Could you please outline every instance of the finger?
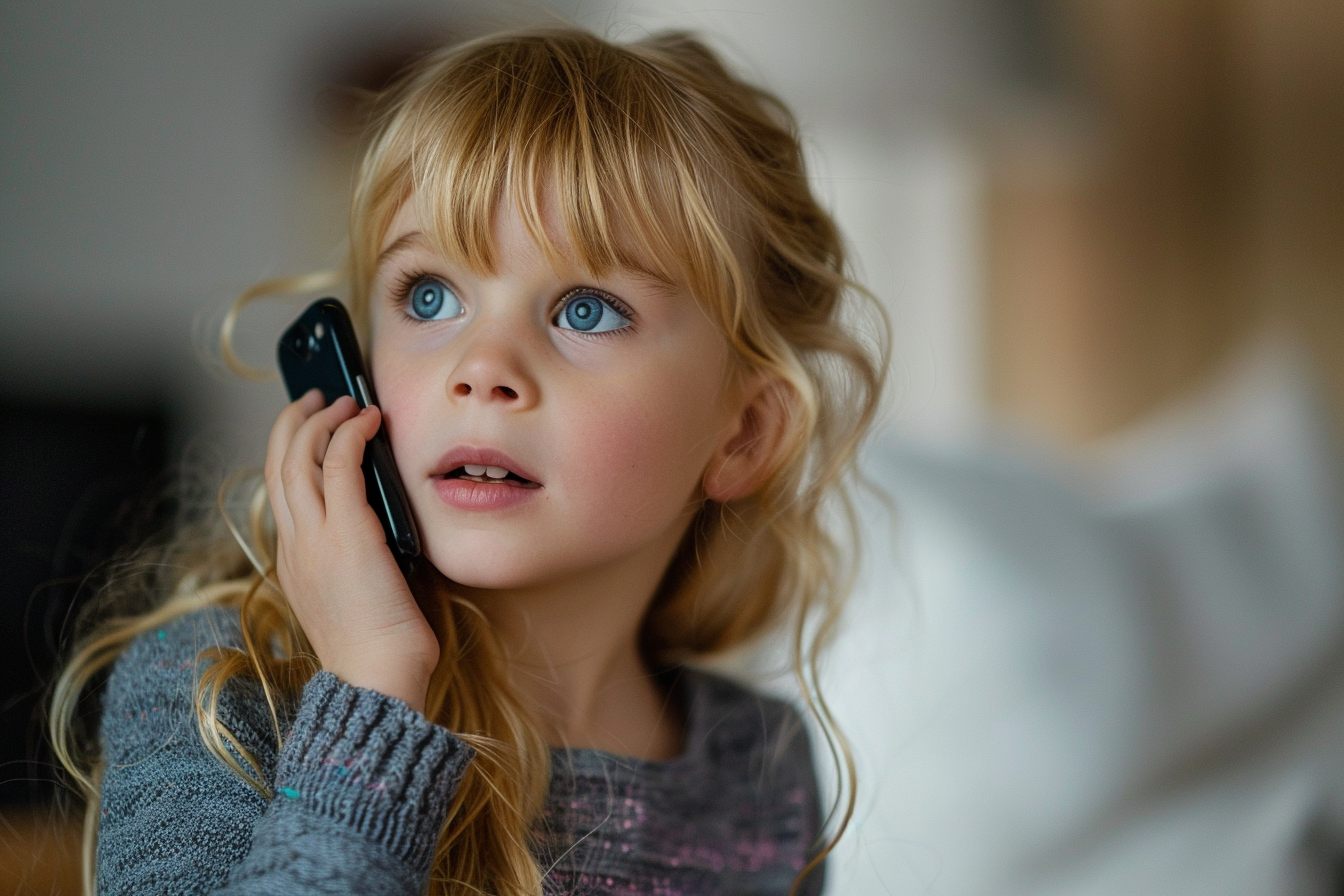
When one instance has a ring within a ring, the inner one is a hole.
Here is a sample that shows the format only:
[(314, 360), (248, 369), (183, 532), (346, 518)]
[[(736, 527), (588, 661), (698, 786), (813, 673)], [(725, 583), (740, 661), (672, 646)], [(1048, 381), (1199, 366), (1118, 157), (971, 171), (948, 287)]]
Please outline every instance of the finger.
[(322, 467), (324, 492), (329, 513), (341, 511), (352, 515), (346, 518), (353, 521), (357, 516), (368, 515), (362, 524), (366, 525), (370, 522), (381, 526), (368, 504), (362, 466), (367, 444), (379, 430), (381, 415), (377, 407), (369, 406), (342, 424), (331, 437)]
[(302, 424), (325, 405), (322, 392), (315, 387), (287, 405), (278, 414), (269, 434), (267, 446), (268, 456), (282, 457), (286, 446), (291, 442), (294, 435)]
[(301, 515), (311, 515), (314, 521), (319, 522), (325, 517), (325, 503), (322, 476), (322, 467), (332, 435), (336, 429), (358, 411), (357, 403), (350, 396), (341, 396), (330, 405), (313, 414), (299, 426), (294, 434), (281, 463), (280, 476), (290, 511), (297, 518)]
[(264, 470), (264, 477), (267, 487), (273, 515), (281, 531), (292, 530), (293, 522), (286, 503), (281, 475), (281, 468), (289, 446), (295, 433), (303, 422), (323, 406), (322, 391), (314, 388), (282, 409), (271, 429), (268, 439)]
[(272, 466), (271, 480), (274, 484), (275, 494), (272, 502), (278, 506), (279, 514), (289, 520), (289, 531), (294, 531), (296, 507), (300, 504), (312, 505), (312, 491), (321, 481), (316, 474), (304, 469), (305, 454), (303, 450), (305, 427), (311, 430), (314, 419), (331, 412), (331, 407), (323, 408), (323, 398), (320, 392), (312, 391), (281, 412), (273, 432), (275, 442), (273, 450), (268, 451), (268, 463)]
[(328, 406), (319, 410), (301, 424), (293, 437), (292, 448), (302, 451), (304, 457), (317, 468), (322, 465), (331, 436), (340, 425), (358, 413), (359, 408), (352, 396), (344, 395), (339, 397)]

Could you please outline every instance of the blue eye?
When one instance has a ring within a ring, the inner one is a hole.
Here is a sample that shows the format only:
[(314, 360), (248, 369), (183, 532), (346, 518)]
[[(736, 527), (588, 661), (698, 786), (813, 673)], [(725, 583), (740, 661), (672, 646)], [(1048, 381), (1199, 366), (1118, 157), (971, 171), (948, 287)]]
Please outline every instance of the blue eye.
[(576, 292), (566, 299), (555, 322), (558, 327), (588, 333), (606, 332), (630, 327), (631, 321), (608, 301), (590, 292)]
[(439, 279), (432, 277), (421, 277), (413, 282), (409, 290), (408, 303), (411, 315), (420, 320), (447, 320), (460, 316), (464, 310), (459, 299), (451, 289)]

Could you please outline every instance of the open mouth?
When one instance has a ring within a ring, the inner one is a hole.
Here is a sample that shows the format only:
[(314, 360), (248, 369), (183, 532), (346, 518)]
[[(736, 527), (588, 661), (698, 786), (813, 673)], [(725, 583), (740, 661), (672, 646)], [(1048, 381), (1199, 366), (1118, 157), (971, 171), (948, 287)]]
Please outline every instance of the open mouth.
[(443, 476), (444, 479), (456, 479), (491, 484), (500, 484), (524, 488), (539, 488), (539, 483), (522, 477), (503, 467), (471, 464), (464, 464), (453, 469)]

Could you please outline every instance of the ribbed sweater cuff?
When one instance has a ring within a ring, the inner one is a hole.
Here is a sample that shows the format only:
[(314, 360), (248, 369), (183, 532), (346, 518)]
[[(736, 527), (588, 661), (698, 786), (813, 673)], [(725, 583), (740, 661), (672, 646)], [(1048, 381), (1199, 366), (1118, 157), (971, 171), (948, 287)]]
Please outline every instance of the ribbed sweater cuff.
[(343, 683), (329, 672), (318, 672), (305, 687), (293, 728), (281, 752), (277, 769), (275, 799), (293, 803), (297, 809), (314, 812), (352, 828), (419, 870), (429, 868), (438, 834), (473, 750), (445, 729), (434, 724), (400, 700)]

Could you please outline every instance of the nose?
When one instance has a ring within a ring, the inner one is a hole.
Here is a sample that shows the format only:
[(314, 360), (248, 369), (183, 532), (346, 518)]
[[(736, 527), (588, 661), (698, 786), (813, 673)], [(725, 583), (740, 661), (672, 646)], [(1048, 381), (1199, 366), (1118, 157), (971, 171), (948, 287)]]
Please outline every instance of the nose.
[(528, 363), (526, 348), (518, 339), (509, 337), (503, 328), (485, 327), (475, 333), (465, 333), (460, 337), (467, 342), (465, 350), (450, 373), (447, 389), (450, 400), (480, 402), (521, 410), (534, 406), (540, 395), (537, 380)]

